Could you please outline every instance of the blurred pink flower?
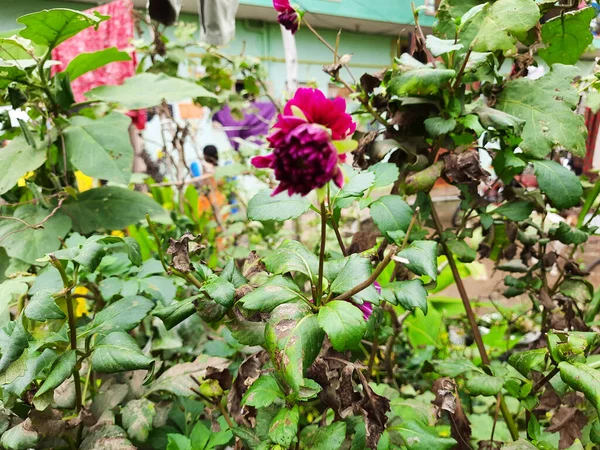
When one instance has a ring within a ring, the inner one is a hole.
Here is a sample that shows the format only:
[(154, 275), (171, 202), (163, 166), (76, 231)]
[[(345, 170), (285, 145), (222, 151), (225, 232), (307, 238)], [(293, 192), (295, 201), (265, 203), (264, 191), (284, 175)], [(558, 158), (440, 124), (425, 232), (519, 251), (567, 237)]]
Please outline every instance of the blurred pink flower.
[(295, 34), (299, 27), (300, 19), (298, 14), (294, 8), (290, 5), (289, 0), (273, 0), (273, 4), (274, 8), (278, 13), (278, 22), (285, 28)]
[(252, 159), (252, 164), (259, 168), (272, 168), (275, 172), (275, 178), (281, 182), (272, 195), (287, 190), (290, 195), (296, 193), (306, 196), (311, 190), (322, 187), (331, 180), (340, 188), (343, 184), (343, 174), (338, 163), (345, 161), (345, 155), (339, 153), (333, 141), (344, 140), (355, 131), (356, 125), (349, 114), (345, 113), (345, 101), (340, 98), (328, 100), (321, 91), (309, 88), (299, 88), (293, 98), (286, 104), (283, 114), (279, 115), (272, 134), (267, 138), (273, 151), (269, 156), (257, 156)]
[(368, 320), (371, 315), (373, 311), (373, 307), (371, 302), (365, 302), (361, 305), (356, 305), (362, 312), (365, 321), (369, 321)]

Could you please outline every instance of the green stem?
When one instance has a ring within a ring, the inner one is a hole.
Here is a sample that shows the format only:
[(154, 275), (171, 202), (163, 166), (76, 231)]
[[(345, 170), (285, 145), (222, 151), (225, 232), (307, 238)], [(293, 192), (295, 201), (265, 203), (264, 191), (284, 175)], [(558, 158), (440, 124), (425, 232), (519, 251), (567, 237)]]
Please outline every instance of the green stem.
[(325, 200), (321, 204), (321, 230), (320, 247), (319, 260), (317, 292), (317, 296), (316, 303), (318, 307), (321, 303), (321, 299), (323, 292), (323, 282), (324, 264), (325, 252), (326, 238), (327, 216), (327, 210), (325, 204)]
[[(459, 292), (463, 305), (465, 309), (472, 333), (480, 355), (483, 365), (490, 366), (490, 360), (486, 350), (477, 324), (476, 317), (452, 253), (449, 249), (445, 242), (442, 242), (442, 247), (446, 256)], [(518, 429), (503, 397), (500, 400), (500, 409), (512, 437), (515, 440), (519, 439)], [(441, 236), (443, 231), (443, 227), (436, 210), (433, 201), (429, 195), (429, 199), (431, 206), (431, 215), (438, 235)]]
[[(70, 346), (71, 350), (77, 351), (77, 341), (76, 318), (71, 291), (76, 283), (78, 268), (76, 265), (72, 282), (69, 278), (61, 262), (52, 253), (50, 256), (51, 264), (59, 271), (64, 287), (64, 294), (66, 301), (68, 317)], [(77, 365), (76, 365), (73, 371), (76, 401), (76, 410), (79, 412), (82, 406), (82, 397), (81, 382)]]

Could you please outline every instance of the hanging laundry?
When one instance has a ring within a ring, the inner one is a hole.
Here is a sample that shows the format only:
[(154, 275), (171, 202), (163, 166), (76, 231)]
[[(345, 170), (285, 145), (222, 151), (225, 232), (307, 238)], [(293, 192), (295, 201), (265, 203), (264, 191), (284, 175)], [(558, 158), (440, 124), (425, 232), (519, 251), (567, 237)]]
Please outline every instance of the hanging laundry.
[(254, 102), (244, 111), (242, 120), (237, 120), (232, 117), (230, 108), (226, 106), (215, 114), (213, 118), (214, 121), (221, 124), (230, 141), (231, 145), (237, 150), (239, 149), (239, 143), (237, 139), (245, 139), (254, 138), (260, 136), (265, 136), (268, 134), (271, 122), (277, 111), (275, 106), (270, 102)]
[(80, 102), (85, 100), (84, 94), (93, 88), (104, 84), (113, 85), (118, 85), (123, 83), (125, 79), (135, 74), (136, 60), (135, 52), (130, 42), (134, 37), (133, 5), (131, 0), (115, 0), (115, 1), (84, 11), (88, 13), (97, 12), (111, 17), (110, 19), (101, 23), (97, 30), (91, 27), (60, 44), (52, 53), (52, 59), (60, 62), (60, 65), (52, 66), (52, 73), (64, 71), (71, 60), (81, 53), (88, 53), (115, 47), (120, 50), (129, 52), (131, 56), (131, 61), (114, 62), (93, 71), (84, 74), (72, 81), (72, 88), (76, 102)]
[(235, 17), (239, 4), (239, 0), (198, 0), (200, 23), (200, 39), (211, 45), (221, 46), (226, 45), (235, 38)]

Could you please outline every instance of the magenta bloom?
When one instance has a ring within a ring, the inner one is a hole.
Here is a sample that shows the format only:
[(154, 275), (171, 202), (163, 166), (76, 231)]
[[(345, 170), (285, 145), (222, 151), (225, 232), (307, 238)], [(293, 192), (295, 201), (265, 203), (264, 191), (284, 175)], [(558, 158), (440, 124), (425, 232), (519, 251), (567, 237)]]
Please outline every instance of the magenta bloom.
[(279, 186), (274, 190), (273, 195), (286, 190), (291, 195), (295, 193), (307, 195), (311, 190), (322, 187), (331, 180), (340, 188), (343, 183), (343, 174), (337, 163), (345, 161), (345, 155), (338, 153), (333, 141), (345, 139), (356, 130), (356, 125), (345, 111), (345, 103), (343, 99), (328, 100), (320, 90), (301, 87), (286, 105), (283, 114), (279, 115), (272, 134), (267, 138), (273, 151), (271, 155), (254, 157), (251, 162), (257, 168), (274, 168), (276, 179), (280, 181)]
[(382, 288), (379, 282), (375, 281), (373, 284), (373, 286), (379, 295), (381, 295), (382, 289)]
[(300, 19), (298, 14), (294, 8), (290, 5), (289, 0), (273, 0), (273, 4), (274, 8), (278, 13), (278, 22), (285, 28), (295, 34), (299, 27)]
[(373, 311), (373, 307), (371, 303), (369, 302), (365, 302), (361, 305), (356, 305), (363, 313), (364, 320), (367, 322)]

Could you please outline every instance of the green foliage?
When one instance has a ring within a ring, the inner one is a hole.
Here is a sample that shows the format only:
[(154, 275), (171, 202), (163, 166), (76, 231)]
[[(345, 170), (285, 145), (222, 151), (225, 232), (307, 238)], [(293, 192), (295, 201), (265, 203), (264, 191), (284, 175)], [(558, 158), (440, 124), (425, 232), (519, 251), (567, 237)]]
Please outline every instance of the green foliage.
[[(149, 108), (190, 98), (214, 110), (227, 103), (235, 117), (268, 86), (258, 59), (227, 55), (193, 40), (194, 28), (184, 24), (168, 37), (149, 19), (153, 40), (142, 36), (133, 43), (142, 60), (138, 73), (121, 85), (93, 88), (85, 105), (76, 105), (70, 82), (89, 71), (130, 57), (114, 48), (78, 55), (63, 72), (51, 74), (49, 59), (55, 46), (108, 18), (65, 9), (48, 10), (21, 17), (19, 35), (0, 38), (0, 90), (6, 104), (29, 113), (14, 127), (5, 113), (1, 118), (3, 139), (10, 141), (0, 154), (0, 447), (23, 449), (49, 445), (61, 448), (249, 449), (386, 449), (515, 448), (587, 448), (598, 440), (598, 319), (600, 297), (588, 280), (580, 253), (593, 237), (599, 187), (580, 180), (559, 158), (584, 155), (587, 137), (583, 117), (576, 112), (581, 93), (589, 94), (592, 105), (600, 83), (573, 66), (591, 41), (592, 8), (557, 14), (553, 2), (528, 0), (466, 1), (442, 0), (433, 34), (421, 39), (420, 10), (415, 11), (417, 51), (399, 56), (388, 71), (361, 77), (357, 84), (345, 83), (343, 65), (326, 69), (334, 81), (355, 90), (349, 98), (361, 104), (353, 117), (380, 127), (332, 144), (341, 152), (353, 151), (355, 168), (340, 164), (345, 184), (328, 183), (308, 196), (271, 195), (275, 183), (270, 170), (254, 170), (248, 162), (265, 148), (246, 141), (214, 171), (215, 183), (189, 184), (185, 170), (164, 174), (165, 160), (179, 162), (179, 149), (192, 145), (194, 129), (159, 107), (155, 113), (174, 124), (174, 134), (165, 137), (157, 173), (133, 174), (128, 118), (117, 110)], [(430, 193), (440, 178), (461, 190), (458, 222), (451, 227)], [(495, 292), (473, 291), (461, 281), (471, 276), (475, 286), (488, 269), (503, 274)], [(552, 69), (537, 80), (524, 77), (535, 51)], [(576, 206), (586, 198), (577, 222), (555, 222), (553, 214)], [(199, 63), (186, 51), (201, 46), (202, 75), (192, 79), (179, 75)], [(241, 175), (269, 188), (249, 199)], [(499, 183), (490, 179), (477, 151), (486, 148)], [(237, 205), (221, 205), (206, 193), (214, 189)], [(522, 177), (533, 170), (539, 188), (524, 188)], [(85, 188), (84, 175), (109, 182), (101, 187)], [(586, 403), (571, 407), (572, 391), (583, 393)], [(481, 193), (482, 184), (500, 194), (492, 201)], [(558, 420), (568, 411), (571, 418), (566, 432)], [(455, 282), (460, 299), (447, 291)]]

